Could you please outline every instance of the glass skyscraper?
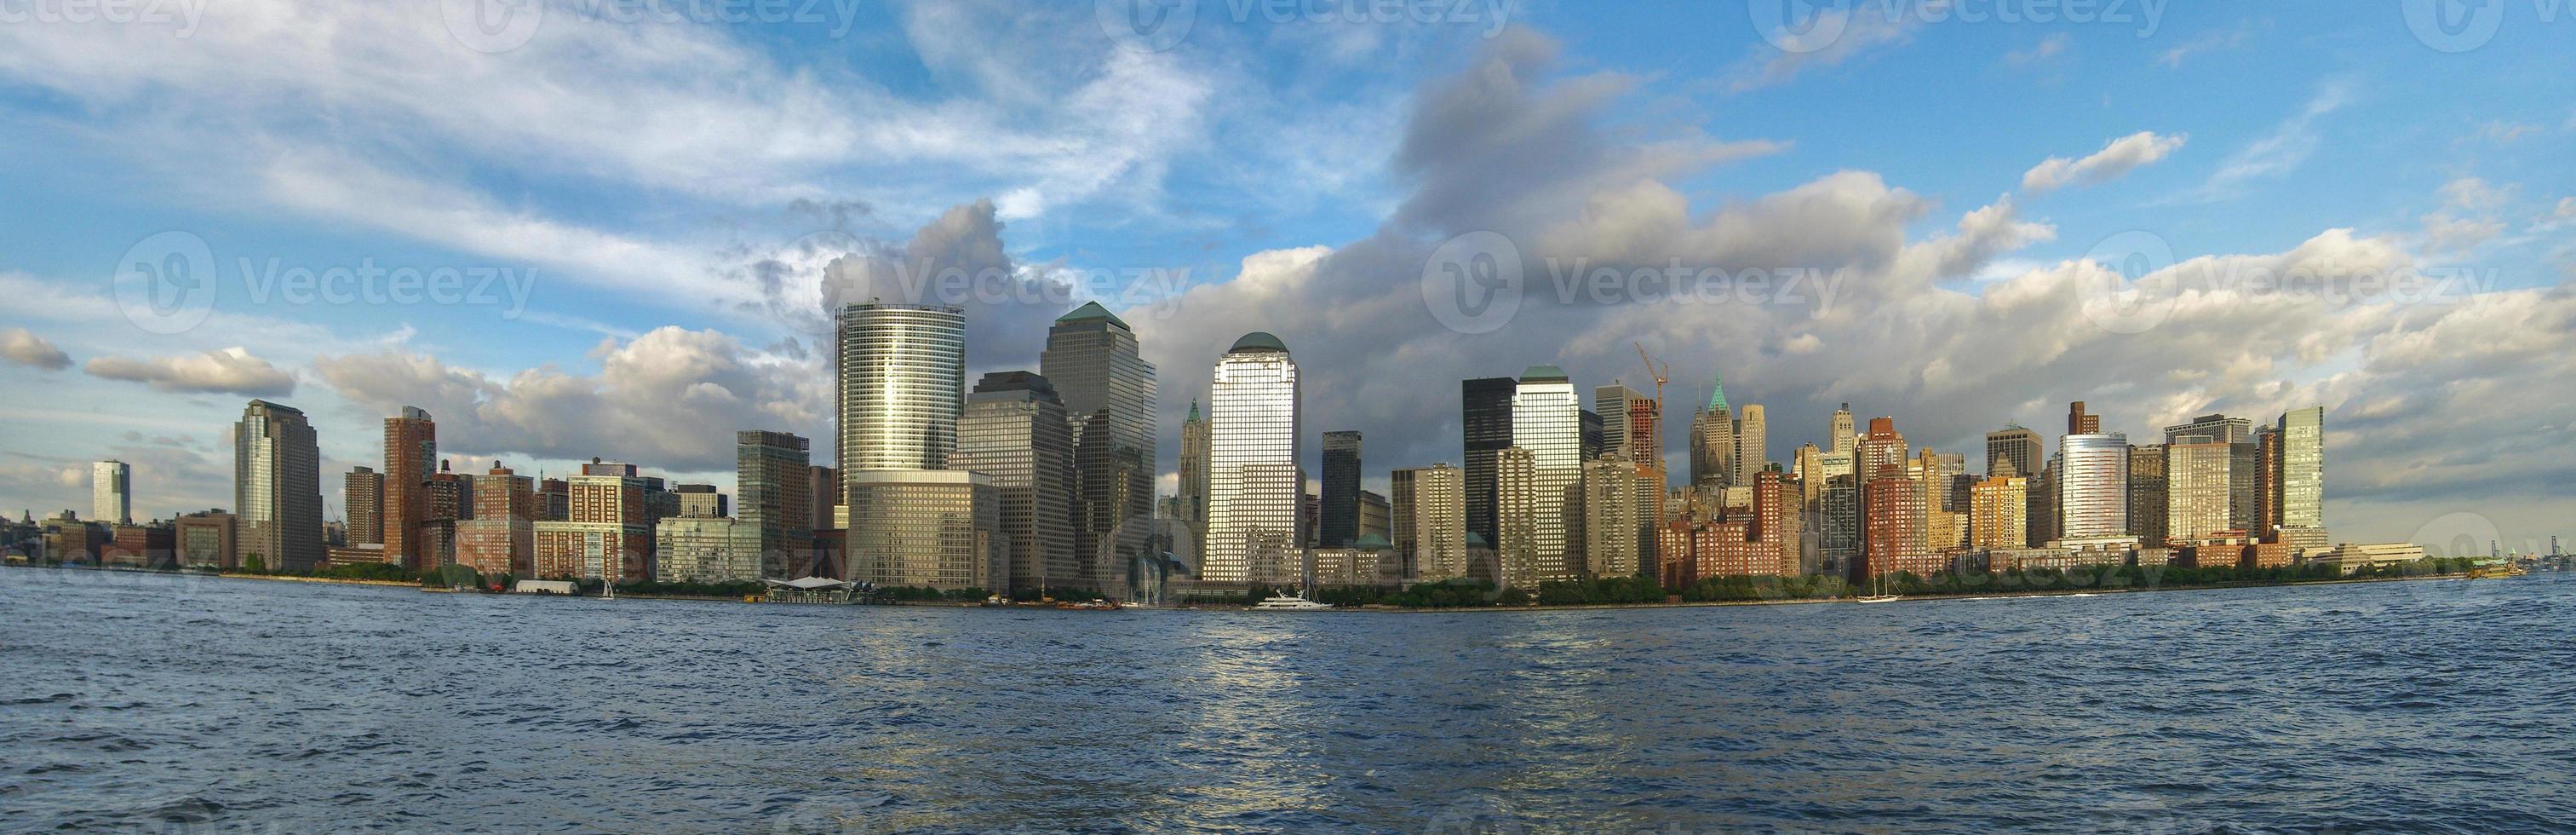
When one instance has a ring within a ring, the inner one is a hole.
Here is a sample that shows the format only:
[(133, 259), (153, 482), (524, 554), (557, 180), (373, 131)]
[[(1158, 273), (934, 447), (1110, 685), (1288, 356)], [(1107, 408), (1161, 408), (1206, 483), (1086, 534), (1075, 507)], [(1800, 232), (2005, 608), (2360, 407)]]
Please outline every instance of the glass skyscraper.
[(2080, 539), (2123, 536), (2128, 532), (2127, 497), (2129, 450), (2125, 434), (2119, 433), (2070, 434), (2061, 439), (2055, 472), (2056, 510), (2059, 523), (2054, 535), (2061, 539)]
[(318, 446), (315, 432), (300, 410), (262, 400), (251, 400), (235, 427), (237, 550), (245, 561), (256, 553), (269, 570), (308, 570), (324, 559)]
[(1302, 575), (1302, 560), (1293, 558), (1302, 532), (1299, 411), (1301, 402), (1298, 368), (1283, 342), (1267, 332), (1253, 332), (1239, 339), (1215, 365), (1210, 392), (1209, 515), (1204, 556), (1197, 577), (1205, 583), (1287, 583)]
[(1325, 548), (1347, 548), (1360, 534), (1359, 525), (1362, 466), (1362, 433), (1355, 431), (1334, 431), (1323, 434), (1322, 484), (1321, 503), (1316, 545)]
[(959, 428), (959, 446), (951, 466), (990, 476), (1001, 500), (1000, 521), (1008, 575), (1004, 588), (1011, 592), (1066, 591), (1084, 583), (1074, 552), (1074, 469), (1072, 431), (1057, 393), (1047, 378), (1027, 371), (988, 372), (976, 385)]
[(1141, 358), (1138, 342), (1130, 326), (1096, 302), (1088, 302), (1054, 320), (1038, 371), (1052, 384), (1073, 428), (1076, 476), (1075, 558), (1083, 573), (1081, 584), (1114, 597), (1130, 593), (1129, 573), (1145, 558), (1152, 527), (1158, 439), (1154, 412), (1157, 389), (1155, 367)]
[(1481, 378), (1462, 381), (1461, 392), (1466, 517), (1468, 530), (1489, 544), (1500, 542), (1497, 511), (1498, 457), (1502, 450), (1512, 446), (1512, 400), (1518, 382), (1511, 378)]
[(2317, 406), (2286, 412), (2276, 423), (2281, 445), (2279, 488), (2280, 524), (2285, 527), (2322, 528), (2323, 446), (2324, 407)]
[(1582, 571), (1581, 546), (1574, 538), (1580, 521), (1568, 518), (1570, 513), (1579, 513), (1582, 464), (1581, 407), (1575, 390), (1564, 370), (1552, 365), (1538, 365), (1527, 368), (1516, 386), (1512, 407), (1512, 445), (1531, 451), (1535, 566), (1539, 581), (1580, 579)]
[(867, 303), (847, 305), (840, 311), (838, 332), (839, 420), (838, 463), (846, 486), (860, 472), (879, 470), (932, 470), (945, 468), (956, 443), (956, 425), (964, 404), (964, 318), (960, 309)]

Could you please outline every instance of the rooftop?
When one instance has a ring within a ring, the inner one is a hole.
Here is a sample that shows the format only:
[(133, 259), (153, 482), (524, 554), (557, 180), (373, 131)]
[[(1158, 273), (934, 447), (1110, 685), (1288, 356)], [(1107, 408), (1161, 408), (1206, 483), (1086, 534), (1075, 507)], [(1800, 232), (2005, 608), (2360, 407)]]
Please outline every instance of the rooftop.
[(1255, 331), (1243, 336), (1229, 349), (1228, 353), (1252, 351), (1267, 351), (1284, 353), (1289, 350), (1279, 338), (1269, 332)]
[(1106, 321), (1124, 329), (1130, 328), (1127, 324), (1096, 301), (1089, 301), (1056, 319), (1056, 324), (1063, 324), (1093, 321)]

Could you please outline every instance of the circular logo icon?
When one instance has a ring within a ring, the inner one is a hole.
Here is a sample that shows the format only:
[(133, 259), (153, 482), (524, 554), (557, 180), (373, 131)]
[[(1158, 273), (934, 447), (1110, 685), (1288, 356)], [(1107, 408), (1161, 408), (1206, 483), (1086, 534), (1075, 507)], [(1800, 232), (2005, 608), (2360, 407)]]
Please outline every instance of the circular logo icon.
[(1746, 5), (1754, 28), (1767, 42), (1786, 53), (1809, 53), (1824, 49), (1839, 41), (1848, 27), (1852, 10), (1852, 0), (1752, 0)]
[(1197, 12), (1198, 0), (1095, 0), (1095, 15), (1098, 26), (1112, 40), (1124, 48), (1141, 52), (1160, 52), (1170, 50), (1184, 41), (1192, 30)]
[(166, 335), (187, 332), (203, 322), (212, 311), (218, 283), (214, 259), (206, 240), (190, 232), (166, 231), (146, 238), (132, 245), (114, 267), (111, 283), (118, 307), (132, 324), (147, 332)]
[(2106, 238), (2091, 249), (2078, 267), (2077, 287), (2081, 312), (2098, 326), (2110, 332), (2127, 335), (2141, 334), (2162, 324), (2178, 304), (2176, 265), (2171, 245), (2158, 235), (2142, 231), (2127, 231)]
[(2408, 27), (2418, 41), (2437, 51), (2456, 54), (2479, 48), (2492, 39), (2500, 27), (2504, 11), (2505, 0), (2401, 0), (2402, 13)]
[(487, 54), (506, 53), (525, 45), (538, 31), (544, 16), (544, 0), (441, 0), (441, 11), (446, 27), (453, 38), (466, 47)]
[[(2477, 513), (2463, 511), (2444, 514), (2425, 523), (2403, 542), (2422, 547), (2425, 558), (2485, 560), (2504, 538), (2493, 519)], [(2446, 583), (2447, 578), (2427, 577), (2425, 581), (2398, 583), (2398, 588), (2419, 602), (2436, 603), (2470, 603), (2482, 605), (2489, 601), (2503, 580), (2482, 580)], [(2432, 569), (2408, 565), (2398, 576), (2414, 578), (2429, 575)]]
[(1497, 330), (1512, 320), (1523, 300), (1525, 280), (1520, 252), (1510, 239), (1496, 232), (1480, 231), (1456, 236), (1435, 249), (1424, 265), (1419, 285), (1428, 310), (1441, 325), (1459, 334), (1481, 334)]

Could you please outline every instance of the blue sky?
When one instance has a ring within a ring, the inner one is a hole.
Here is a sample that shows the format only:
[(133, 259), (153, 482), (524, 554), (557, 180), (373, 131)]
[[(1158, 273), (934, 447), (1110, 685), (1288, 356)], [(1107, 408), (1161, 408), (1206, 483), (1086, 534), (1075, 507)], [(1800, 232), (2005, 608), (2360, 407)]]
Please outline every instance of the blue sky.
[[(1790, 5), (1622, 3), (1437, 6), (1435, 20), (1374, 21), (1338, 3), (1324, 22), (1237, 0), (1206, 0), (1169, 49), (1113, 35), (1123, 4), (819, 3), (812, 19), (730, 23), (673, 3), (638, 18), (592, 2), (546, 6), (533, 29), (482, 36), (455, 24), (456, 3), (213, 3), (189, 18), (119, 25), (25, 18), (0, 24), (0, 270), (12, 392), (44, 392), (0, 408), (0, 508), (86, 508), (85, 460), (114, 454), (137, 462), (138, 507), (155, 515), (229, 502), (224, 430), (247, 396), (272, 396), (315, 414), (327, 473), (377, 458), (375, 419), (402, 402), (439, 412), (445, 449), (537, 470), (599, 454), (726, 485), (729, 432), (756, 424), (825, 436), (828, 371), (811, 349), (833, 257), (920, 259), (935, 251), (1042, 286), (1085, 274), (1177, 283), (1120, 298), (1162, 368), (1164, 459), (1217, 351), (1246, 329), (1276, 329), (1309, 365), (1309, 428), (1368, 431), (1371, 472), (1456, 457), (1454, 380), (1562, 363), (1583, 387), (1639, 375), (1629, 342), (1646, 341), (1690, 384), (1723, 370), (1732, 400), (1770, 406), (1775, 459), (1811, 440), (1836, 402), (1896, 417), (1918, 442), (1961, 451), (2003, 419), (2050, 427), (2066, 400), (2087, 399), (2133, 436), (2206, 409), (2256, 415), (2324, 401), (2337, 428), (2332, 511), (2375, 539), (2407, 538), (2465, 511), (2519, 540), (2565, 529), (2570, 425), (2566, 403), (2520, 399), (2563, 380), (2569, 266), (2576, 81), (2565, 71), (2576, 9), (2502, 0), (2492, 35), (2418, 35), (2407, 2), (2117, 5), (2115, 21), (1999, 22), (2033, 3), (1819, 3), (1842, 36), (1809, 43), (1758, 22)], [(1859, 287), (1834, 314), (1574, 305), (1532, 310), (1494, 334), (1449, 335), (1421, 309), (1422, 258), (1445, 238), (1498, 230), (1535, 260), (1584, 251), (1614, 263), (1842, 269)], [(2479, 298), (2279, 307), (2178, 296), (2169, 323), (2138, 333), (2061, 332), (2071, 313), (2032, 301), (2081, 278), (2066, 265), (2133, 231), (2165, 243), (2179, 262), (2465, 270), (2485, 281)], [(298, 304), (255, 292), (272, 264), (535, 272), (530, 295), (471, 303)], [(204, 240), (218, 279), (210, 317), (178, 334), (139, 329), (115, 304), (111, 278), (142, 242), (169, 230)], [(1028, 367), (1051, 303), (977, 310), (976, 370)], [(2506, 413), (2472, 432), (2432, 422), (2463, 408)], [(2031, 179), (2053, 157), (2064, 183)]]

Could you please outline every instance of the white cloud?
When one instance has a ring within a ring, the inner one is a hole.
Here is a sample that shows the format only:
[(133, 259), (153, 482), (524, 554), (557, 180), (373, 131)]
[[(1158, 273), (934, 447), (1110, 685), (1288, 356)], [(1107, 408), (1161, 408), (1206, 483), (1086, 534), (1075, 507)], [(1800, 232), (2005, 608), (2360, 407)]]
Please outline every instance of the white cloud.
[(2063, 54), (2072, 40), (2065, 32), (2053, 32), (2028, 49), (2014, 51), (2007, 54), (2004, 59), (2007, 64), (2017, 67), (2027, 67), (2057, 56)]
[[(1813, 19), (1803, 31), (1780, 30), (1761, 33), (1770, 43), (1757, 47), (1734, 71), (1729, 89), (1739, 92), (1782, 84), (1810, 69), (1837, 66), (1873, 50), (1910, 41), (1913, 33), (1923, 27), (1930, 17), (1905, 4), (1861, 3), (1813, 9)], [(1943, 4), (1947, 0), (1929, 0), (1934, 4)]]
[(2251, 23), (2244, 23), (2233, 29), (2206, 32), (2165, 51), (2159, 57), (2156, 62), (2170, 69), (2178, 69), (2185, 60), (2197, 54), (2241, 49), (2249, 42), (2253, 34)]
[(295, 391), (296, 376), (238, 346), (195, 355), (134, 359), (112, 356), (93, 357), (84, 367), (85, 373), (104, 379), (146, 383), (158, 391), (191, 393), (225, 393), (256, 397), (284, 396)]
[(2161, 136), (2150, 131), (2141, 131), (2109, 142), (2099, 151), (2079, 159), (2052, 157), (2028, 170), (2022, 180), (2023, 191), (2041, 194), (2071, 184), (2094, 185), (2116, 178), (2138, 167), (2158, 162), (2183, 146), (2188, 138), (2183, 135)]
[(0, 331), (0, 357), (17, 364), (49, 371), (59, 371), (71, 366), (71, 358), (49, 342), (21, 327)]
[(2202, 202), (2234, 198), (2242, 186), (2251, 181), (2285, 174), (2301, 165), (2318, 146), (2319, 137), (2314, 125), (2318, 120), (2354, 102), (2350, 81), (2336, 80), (2326, 84), (2297, 112), (2276, 126), (2273, 131), (2247, 145), (2231, 156), (2195, 193)]

